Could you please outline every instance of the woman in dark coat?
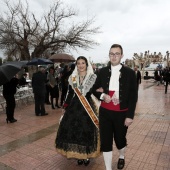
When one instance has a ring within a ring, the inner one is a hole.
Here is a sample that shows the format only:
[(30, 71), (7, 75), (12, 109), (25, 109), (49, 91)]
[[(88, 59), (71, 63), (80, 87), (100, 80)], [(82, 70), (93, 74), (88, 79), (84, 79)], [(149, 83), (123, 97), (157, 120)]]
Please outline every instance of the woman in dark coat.
[(49, 71), (49, 73), (48, 77), (50, 89), (51, 103), (52, 109), (55, 109), (54, 104), (54, 100), (52, 99), (55, 99), (55, 103), (56, 101), (55, 106), (58, 108), (60, 108), (58, 104), (59, 94), (58, 80), (55, 76), (54, 68), (52, 66)]
[(3, 95), (6, 101), (6, 114), (7, 116), (6, 120), (7, 124), (9, 120), (10, 123), (13, 123), (17, 121), (14, 117), (14, 112), (16, 104), (14, 94), (15, 96), (17, 86), (19, 82), (18, 78), (14, 77), (10, 80), (10, 81), (3, 85)]
[(61, 87), (62, 91), (61, 89), (61, 94), (60, 105), (62, 106), (66, 96), (68, 88), (68, 79), (70, 75), (69, 68), (68, 64), (67, 66), (66, 64), (62, 72), (61, 73), (61, 80), (60, 78), (61, 82)]

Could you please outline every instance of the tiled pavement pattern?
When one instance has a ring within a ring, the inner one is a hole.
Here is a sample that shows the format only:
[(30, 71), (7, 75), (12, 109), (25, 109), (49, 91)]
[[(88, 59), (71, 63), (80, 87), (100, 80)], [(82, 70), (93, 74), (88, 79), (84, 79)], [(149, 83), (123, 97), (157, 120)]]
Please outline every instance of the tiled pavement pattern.
[[(62, 113), (60, 109), (52, 110), (50, 106), (46, 104), (46, 109), (49, 115), (42, 117), (36, 117), (34, 114), (34, 104), (20, 106), (16, 109), (15, 116), (18, 121), (15, 123), (6, 123), (5, 120), (6, 116), (1, 110), (0, 115), (0, 170), (77, 170), (105, 170), (102, 155), (98, 158), (92, 160), (88, 167), (83, 166), (79, 166), (76, 164), (76, 160), (72, 159), (68, 160), (64, 157), (56, 153), (54, 143), (58, 126), (59, 119)], [(170, 170), (170, 86), (168, 93), (164, 95), (164, 85), (157, 86), (152, 80), (143, 80), (139, 90), (139, 95), (134, 122), (129, 128), (127, 137), (128, 139), (128, 146), (126, 150), (126, 160), (125, 170)], [(113, 161), (113, 169), (116, 170), (116, 166), (118, 157), (118, 153), (114, 144)]]

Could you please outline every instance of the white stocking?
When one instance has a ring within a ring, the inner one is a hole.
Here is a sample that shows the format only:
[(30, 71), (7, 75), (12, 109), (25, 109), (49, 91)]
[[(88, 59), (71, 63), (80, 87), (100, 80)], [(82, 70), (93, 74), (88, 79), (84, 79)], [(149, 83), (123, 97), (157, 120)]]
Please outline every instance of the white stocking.
[(120, 148), (119, 153), (120, 154), (119, 158), (124, 159), (125, 155), (124, 157), (125, 153), (125, 148), (127, 147), (125, 147), (121, 149)]
[(106, 170), (112, 170), (112, 151), (108, 152), (103, 152), (104, 159)]

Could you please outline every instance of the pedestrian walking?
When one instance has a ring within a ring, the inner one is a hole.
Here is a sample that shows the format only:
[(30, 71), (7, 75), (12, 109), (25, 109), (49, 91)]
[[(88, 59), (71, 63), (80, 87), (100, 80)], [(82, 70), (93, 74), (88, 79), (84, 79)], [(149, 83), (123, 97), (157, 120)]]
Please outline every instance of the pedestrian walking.
[[(99, 70), (101, 71), (98, 73), (96, 81), (93, 87), (93, 93), (97, 98), (97, 99), (101, 100), (101, 104), (99, 110), (99, 124), (101, 144), (101, 150), (103, 153), (106, 170), (112, 170), (112, 161), (113, 139), (114, 139), (116, 146), (119, 151), (119, 157), (117, 165), (117, 169), (123, 169), (125, 164), (125, 150), (127, 145), (127, 141), (126, 136), (128, 127), (132, 124), (137, 100), (137, 84), (135, 72), (130, 68), (125, 66), (120, 63), (123, 56), (123, 50), (121, 45), (117, 44), (113, 44), (109, 51), (109, 58), (110, 60), (109, 65)], [(98, 88), (102, 88), (103, 93), (97, 90)]]
[(86, 167), (90, 162), (90, 158), (94, 158), (100, 155), (99, 129), (98, 128), (97, 108), (95, 103), (92, 99), (91, 94), (91, 89), (96, 79), (96, 75), (94, 73), (91, 65), (84, 56), (77, 57), (76, 66), (68, 81), (69, 85), (68, 94), (64, 104), (65, 112), (59, 126), (55, 143), (56, 143), (56, 148), (57, 152), (69, 158), (76, 158), (78, 165), (84, 164)]

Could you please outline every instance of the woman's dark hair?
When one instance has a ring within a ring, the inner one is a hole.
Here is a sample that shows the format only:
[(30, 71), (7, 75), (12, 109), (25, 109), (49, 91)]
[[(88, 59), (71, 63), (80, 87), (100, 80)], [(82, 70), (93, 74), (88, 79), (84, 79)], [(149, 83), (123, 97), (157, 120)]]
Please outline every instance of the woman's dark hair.
[(76, 61), (76, 65), (77, 65), (77, 61), (81, 59), (83, 59), (86, 63), (87, 68), (88, 66), (88, 62), (86, 58), (87, 57), (81, 56), (79, 56)]

